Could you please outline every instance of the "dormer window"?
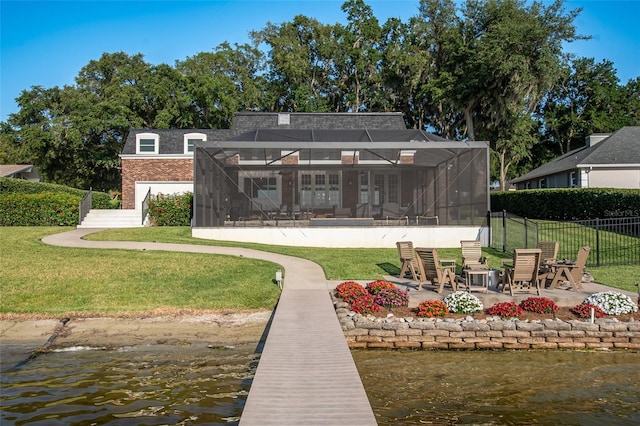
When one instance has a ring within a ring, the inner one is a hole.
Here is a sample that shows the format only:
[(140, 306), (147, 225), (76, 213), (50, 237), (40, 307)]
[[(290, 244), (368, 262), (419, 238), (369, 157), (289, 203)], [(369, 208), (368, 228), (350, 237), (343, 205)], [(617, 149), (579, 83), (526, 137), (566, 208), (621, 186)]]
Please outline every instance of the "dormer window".
[(159, 150), (159, 135), (152, 133), (141, 133), (136, 135), (136, 154), (158, 154)]
[(190, 153), (194, 152), (196, 142), (206, 141), (207, 139), (206, 135), (201, 133), (189, 133), (184, 135), (184, 153)]

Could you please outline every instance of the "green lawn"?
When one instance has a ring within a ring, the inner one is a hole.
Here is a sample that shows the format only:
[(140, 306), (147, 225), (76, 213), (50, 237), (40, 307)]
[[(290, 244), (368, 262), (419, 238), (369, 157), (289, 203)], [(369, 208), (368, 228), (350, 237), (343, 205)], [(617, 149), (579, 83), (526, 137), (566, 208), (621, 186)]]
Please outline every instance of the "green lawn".
[[(94, 250), (48, 246), (39, 241), (44, 236), (73, 229), (54, 227), (0, 227), (0, 293), (0, 313), (59, 315), (65, 314), (100, 315), (127, 314), (165, 309), (225, 309), (234, 310), (273, 309), (280, 291), (273, 282), (276, 265), (259, 260), (204, 254), (98, 249)], [(277, 246), (213, 241), (192, 238), (190, 227), (155, 227), (151, 228), (117, 229), (91, 234), (86, 239), (163, 242), (214, 245), (240, 246), (305, 258), (320, 264), (329, 280), (374, 280), (386, 275), (398, 274), (400, 265), (395, 247), (386, 249), (331, 249)], [(634, 282), (640, 279), (640, 265), (589, 268), (597, 282), (618, 288), (636, 292)], [(499, 268), (504, 254), (497, 250), (485, 249), (490, 267)], [(440, 256), (444, 258), (457, 258), (460, 265), (460, 249), (440, 249)]]
[(272, 280), (277, 266), (265, 261), (216, 255), (167, 252), (68, 248), (45, 245), (39, 240), (44, 236), (72, 229), (51, 227), (2, 227), (0, 231), (0, 250), (2, 267), (0, 271), (0, 313), (42, 314), (57, 315), (74, 313), (81, 314), (109, 315), (171, 309), (228, 309), (239, 310), (272, 309), (281, 293)]

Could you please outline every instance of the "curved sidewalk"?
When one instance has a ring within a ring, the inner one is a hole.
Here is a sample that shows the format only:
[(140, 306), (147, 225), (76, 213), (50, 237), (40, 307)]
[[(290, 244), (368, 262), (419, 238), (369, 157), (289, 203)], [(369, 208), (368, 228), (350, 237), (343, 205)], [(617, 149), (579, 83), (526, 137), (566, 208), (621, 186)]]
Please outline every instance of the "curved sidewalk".
[(164, 243), (114, 241), (90, 241), (81, 239), (86, 235), (103, 229), (78, 229), (45, 237), (42, 241), (50, 245), (99, 249), (153, 250), (217, 254), (260, 259), (279, 264), (283, 267), (284, 283), (283, 288), (240, 421), (240, 425), (334, 425), (338, 424), (361, 425), (375, 425), (376, 421), (336, 315), (329, 294), (328, 284), (321, 266), (307, 260), (294, 257), (244, 248)]

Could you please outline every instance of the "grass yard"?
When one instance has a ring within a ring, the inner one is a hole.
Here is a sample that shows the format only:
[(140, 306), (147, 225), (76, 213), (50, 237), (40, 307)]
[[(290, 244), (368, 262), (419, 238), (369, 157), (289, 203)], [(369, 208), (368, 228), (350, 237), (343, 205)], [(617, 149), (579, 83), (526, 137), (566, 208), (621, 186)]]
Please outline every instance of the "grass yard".
[[(39, 240), (44, 236), (73, 229), (56, 227), (0, 227), (0, 294), (0, 314), (63, 315), (73, 313), (77, 315), (101, 315), (132, 314), (160, 310), (238, 310), (273, 309), (279, 295), (279, 289), (273, 282), (273, 272), (278, 266), (265, 261), (216, 255), (144, 251), (65, 248), (45, 245)], [(329, 280), (374, 280), (386, 275), (398, 275), (400, 265), (396, 248), (380, 249), (328, 249), (304, 247), (292, 247), (213, 241), (192, 238), (190, 227), (154, 227), (150, 228), (116, 229), (90, 234), (86, 239), (97, 240), (140, 241), (245, 247), (305, 258), (320, 264)], [(597, 282), (629, 291), (637, 291), (634, 282), (640, 280), (640, 265), (589, 268)], [(483, 249), (491, 268), (499, 269), (505, 254), (494, 249)], [(461, 260), (460, 249), (439, 249), (441, 258), (457, 258), (460, 266)]]
[(265, 261), (224, 256), (201, 254), (120, 250), (91, 250), (48, 246), (39, 241), (44, 236), (72, 229), (51, 227), (1, 227), (0, 232), (0, 258), (2, 266), (0, 273), (0, 313), (39, 314), (57, 315), (70, 314), (103, 315), (130, 314), (155, 310), (240, 310), (273, 309), (280, 292), (272, 280), (276, 265)]
[[(300, 257), (311, 260), (322, 266), (328, 279), (335, 280), (357, 279), (362, 280), (377, 279), (385, 275), (397, 275), (401, 270), (396, 248), (382, 249), (324, 249), (304, 247), (291, 247), (204, 240), (192, 238), (190, 227), (156, 227), (153, 228), (115, 229), (89, 235), (86, 239), (97, 240), (106, 240), (151, 241), (175, 243), (204, 244), (246, 247)], [(638, 291), (633, 282), (640, 281), (640, 265), (619, 265), (587, 269), (598, 283), (633, 292)], [(484, 248), (482, 253), (487, 257), (490, 268), (501, 269), (501, 259), (511, 257), (496, 249)], [(440, 258), (456, 258), (459, 269), (461, 262), (461, 250), (457, 249), (439, 249)]]

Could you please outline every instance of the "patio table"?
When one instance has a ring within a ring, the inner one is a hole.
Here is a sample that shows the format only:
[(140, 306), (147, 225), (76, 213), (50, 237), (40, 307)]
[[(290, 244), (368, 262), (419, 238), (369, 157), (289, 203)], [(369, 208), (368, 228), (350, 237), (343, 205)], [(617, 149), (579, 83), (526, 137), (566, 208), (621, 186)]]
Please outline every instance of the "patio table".
[(555, 262), (550, 265), (553, 275), (553, 279), (548, 289), (555, 289), (560, 285), (560, 281), (568, 281), (573, 291), (577, 291), (577, 290), (582, 288), (581, 283), (575, 281), (571, 273), (571, 269), (576, 267), (575, 262)]
[(479, 278), (481, 290), (485, 293), (488, 293), (489, 281), (489, 274), (490, 270), (487, 268), (466, 268), (462, 271), (465, 276), (465, 284), (467, 292), (471, 292), (471, 286), (476, 280), (473, 278), (475, 277)]

